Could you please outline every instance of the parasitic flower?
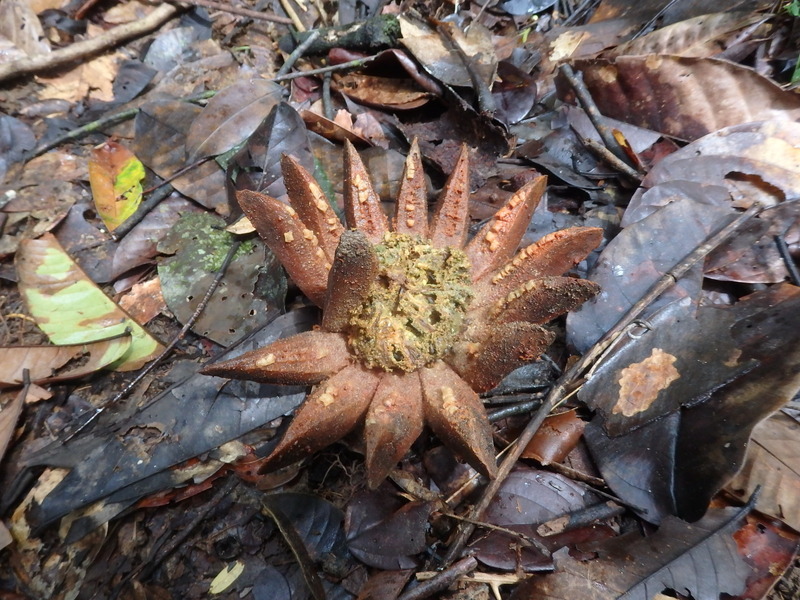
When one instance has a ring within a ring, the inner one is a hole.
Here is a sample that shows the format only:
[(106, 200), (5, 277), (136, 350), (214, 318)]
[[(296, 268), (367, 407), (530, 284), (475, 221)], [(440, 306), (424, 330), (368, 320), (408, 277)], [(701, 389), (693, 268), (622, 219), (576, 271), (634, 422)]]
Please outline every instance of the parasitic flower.
[(324, 310), (318, 329), (286, 338), (236, 358), (204, 367), (204, 374), (274, 383), (314, 385), (274, 451), (266, 458), (264, 469), (283, 467), (334, 443), (363, 422), (369, 486), (376, 487), (405, 454), (427, 424), (444, 443), (484, 475), (493, 476), (496, 468), (491, 429), (478, 393), (492, 388), (513, 369), (538, 357), (554, 339), (554, 334), (540, 325), (582, 304), (599, 291), (593, 282), (561, 276), (589, 253), (602, 239), (597, 228), (573, 228), (551, 234), (514, 254), (546, 186), (546, 177), (538, 177), (523, 187), (468, 241), (468, 154), (464, 148), (429, 220), (420, 152), (415, 142), (407, 158), (392, 223), (386, 217), (361, 159), (351, 145), (345, 146), (345, 213), (348, 229), (343, 228), (316, 181), (294, 158), (284, 155), (281, 165), (291, 205), (253, 191), (239, 191), (237, 198), (246, 215), (306, 296)]

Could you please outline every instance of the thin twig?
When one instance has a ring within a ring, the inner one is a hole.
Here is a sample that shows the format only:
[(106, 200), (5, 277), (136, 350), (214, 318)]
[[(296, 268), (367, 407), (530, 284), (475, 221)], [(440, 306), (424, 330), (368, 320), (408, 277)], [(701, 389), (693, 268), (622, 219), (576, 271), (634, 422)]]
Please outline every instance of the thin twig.
[(185, 527), (176, 533), (174, 537), (162, 545), (157, 543), (150, 555), (146, 560), (132, 570), (117, 586), (114, 590), (111, 598), (117, 598), (124, 586), (135, 578), (141, 581), (147, 579), (159, 565), (183, 543), (196, 528), (206, 520), (208, 516), (239, 484), (240, 480), (234, 476), (230, 476), (224, 484)]
[(320, 35), (320, 30), (314, 30), (306, 39), (293, 50), (277, 73), (276, 72), (276, 77), (280, 77), (288, 73), (294, 65), (298, 59), (302, 57), (305, 52), (316, 40)]
[[(26, 161), (34, 158), (64, 143), (78, 139), (95, 132), (105, 127), (117, 124), (135, 117), (141, 108), (132, 108), (100, 118), (75, 129), (67, 132), (58, 136), (49, 142), (34, 149), (31, 154), (26, 156)], [(198, 102), (213, 97), (217, 91), (207, 91), (181, 100), (188, 102)]]
[[(474, 59), (466, 54), (464, 50), (455, 38), (446, 23), (439, 23), (436, 27), (438, 33), (450, 50), (455, 52), (469, 76), (473, 87), (477, 95), (478, 107), (481, 114), (488, 116), (492, 116), (496, 111), (496, 103), (489, 87), (477, 70)], [(492, 0), (487, 0), (487, 4), (491, 1)]]
[(111, 238), (115, 241), (119, 241), (123, 238), (137, 225), (163, 200), (169, 196), (174, 190), (173, 186), (167, 182), (158, 187), (149, 195), (147, 199), (141, 202), (136, 211), (111, 233)]
[(606, 147), (619, 159), (634, 168), (634, 165), (630, 165), (629, 160), (624, 150), (614, 136), (613, 132), (605, 122), (605, 118), (600, 112), (584, 83), (581, 76), (575, 73), (569, 64), (563, 64), (559, 69), (575, 92), (581, 106), (597, 131)]
[(582, 527), (585, 527), (597, 521), (619, 515), (625, 512), (624, 507), (612, 501), (609, 501), (577, 510), (547, 521), (541, 524), (537, 528), (537, 534), (543, 537), (547, 537), (559, 534)]
[(581, 140), (584, 145), (610, 166), (623, 174), (637, 182), (641, 182), (643, 178), (642, 174), (635, 170), (625, 162), (621, 160), (615, 155), (604, 145), (591, 138)]
[[(658, 297), (673, 285), (697, 263), (738, 230), (747, 221), (762, 209), (761, 205), (755, 204), (711, 236), (657, 281), (640, 300), (633, 305), (619, 320), (583, 357), (567, 370), (552, 389), (544, 403), (525, 428), (499, 467), (496, 478), (489, 483), (480, 499), (473, 508), (470, 518), (480, 520), (502, 484), (552, 408), (557, 405), (573, 384), (584, 372), (627, 327), (634, 320)], [(459, 527), (444, 560), (446, 564), (450, 563), (460, 555), (475, 526), (468, 524)]]
[(794, 261), (783, 235), (776, 235), (774, 238), (778, 251), (786, 267), (791, 283), (797, 286), (800, 286), (800, 273)]
[(397, 600), (422, 600), (431, 596), (447, 588), (459, 578), (468, 574), (477, 568), (477, 560), (473, 557), (467, 557), (414, 588), (398, 597)]
[(288, 18), (269, 13), (265, 13), (258, 11), (234, 6), (230, 3), (218, 2), (211, 0), (181, 0), (182, 3), (194, 5), (221, 11), (236, 15), (251, 18), (249, 19), (273, 22), (281, 24), (292, 24), (292, 20)]
[(303, 71), (298, 71), (281, 76), (272, 78), (274, 82), (286, 81), (305, 76), (315, 76), (346, 69), (358, 67), (366, 65), (376, 58), (375, 56), (370, 56), (335, 65), (314, 69)]
[(328, 119), (332, 121), (335, 117), (333, 107), (331, 91), (332, 73), (329, 72), (324, 74), (323, 78), (322, 93), (323, 114)]
[(141, 19), (117, 26), (96, 37), (75, 43), (61, 49), (45, 54), (15, 60), (0, 65), (0, 82), (8, 79), (62, 66), (82, 60), (129, 40), (146, 34), (155, 30), (178, 14), (181, 8), (168, 4), (160, 4), (150, 14)]
[(305, 26), (290, 3), (290, 0), (279, 0), (282, 7), (289, 17), (292, 23), (298, 32), (304, 32), (307, 30)]
[(179, 332), (157, 358), (147, 365), (137, 376), (112, 398), (99, 406), (92, 415), (64, 440), (64, 444), (74, 437), (100, 416), (108, 407), (112, 406), (124, 398), (151, 372), (168, 356), (199, 318), (219, 285), (241, 244), (241, 241), (237, 240), (231, 246), (221, 266), (217, 271), (214, 279), (192, 315), (187, 321)]

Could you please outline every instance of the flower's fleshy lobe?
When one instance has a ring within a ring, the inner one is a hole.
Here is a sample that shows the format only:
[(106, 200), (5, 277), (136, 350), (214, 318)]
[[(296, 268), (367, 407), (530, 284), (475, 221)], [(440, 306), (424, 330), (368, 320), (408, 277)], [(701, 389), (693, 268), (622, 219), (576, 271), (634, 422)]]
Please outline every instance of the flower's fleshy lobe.
[(245, 190), (237, 195), (241, 207), (301, 290), (325, 312), (319, 330), (286, 338), (232, 360), (206, 366), (202, 373), (267, 382), (315, 385), (263, 467), (268, 470), (288, 465), (321, 449), (363, 424), (368, 484), (375, 488), (404, 456), (425, 425), (478, 471), (491, 478), (496, 470), (491, 428), (477, 392), (489, 390), (516, 367), (536, 359), (555, 338), (542, 324), (580, 305), (599, 291), (595, 283), (562, 276), (602, 241), (599, 228), (574, 228), (554, 233), (514, 254), (545, 188), (545, 177), (538, 177), (520, 189), (468, 243), (466, 238), (468, 227), (468, 153), (465, 146), (429, 220), (420, 151), (414, 142), (407, 159), (391, 228), (357, 152), (347, 143), (345, 153), (345, 212), (349, 232), (339, 223), (317, 183), (294, 158), (284, 157), (282, 164), (291, 206), (261, 194)]

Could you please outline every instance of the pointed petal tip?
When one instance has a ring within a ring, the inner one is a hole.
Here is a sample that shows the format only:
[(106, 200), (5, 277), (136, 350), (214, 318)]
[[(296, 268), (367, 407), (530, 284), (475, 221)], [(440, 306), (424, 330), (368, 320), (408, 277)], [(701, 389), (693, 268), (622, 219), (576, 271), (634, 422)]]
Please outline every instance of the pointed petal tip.
[(458, 454), (480, 473), (492, 479), (496, 474), (497, 468), (492, 437), (492, 430), (483, 405), (477, 394), (459, 375), (443, 362), (439, 361), (431, 366), (420, 370), (420, 376), (422, 384), (425, 420), (434, 432), (447, 446)]

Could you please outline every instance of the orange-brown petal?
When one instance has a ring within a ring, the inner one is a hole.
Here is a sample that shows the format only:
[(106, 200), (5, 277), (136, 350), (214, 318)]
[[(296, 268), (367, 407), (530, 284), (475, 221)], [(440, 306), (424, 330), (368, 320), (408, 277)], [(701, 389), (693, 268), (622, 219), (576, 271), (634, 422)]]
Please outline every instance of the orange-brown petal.
[(547, 179), (544, 175), (529, 182), (512, 195), (505, 205), (498, 210), (494, 216), (473, 238), (466, 247), (465, 251), (472, 264), (472, 276), (475, 281), (494, 271), (510, 259), (516, 250), (527, 228), (534, 211), (545, 191)]
[(476, 297), (483, 302), (494, 300), (509, 293), (525, 282), (538, 277), (557, 276), (568, 271), (586, 257), (602, 241), (603, 235), (602, 229), (589, 227), (574, 227), (549, 234), (518, 252), (514, 258), (496, 272), (478, 282), (475, 289)]
[(420, 370), (420, 377), (422, 385), (425, 422), (446, 445), (462, 457), (479, 472), (492, 478), (497, 472), (491, 429), (484, 407), (477, 394), (461, 377), (442, 361), (438, 361), (431, 366)]
[(465, 342), (457, 345), (446, 361), (476, 392), (485, 392), (497, 386), (503, 378), (517, 368), (538, 358), (556, 338), (554, 333), (536, 324), (525, 322), (511, 322), (494, 326), (482, 342)]
[(467, 146), (463, 145), (455, 166), (444, 187), (438, 200), (429, 229), (429, 238), (433, 246), (439, 247), (452, 246), (461, 248), (466, 241), (469, 221), (468, 211), (470, 186), (469, 169), (469, 155)]
[(363, 233), (357, 230), (343, 232), (329, 275), (327, 295), (322, 323), (322, 328), (328, 331), (342, 331), (348, 324), (351, 312), (364, 302), (378, 271), (378, 259), (372, 244)]
[(269, 196), (248, 190), (237, 192), (237, 199), (244, 212), (265, 242), (275, 255), (298, 286), (316, 305), (323, 307), (330, 264), (313, 231), (307, 228), (293, 208)]
[(283, 467), (312, 454), (339, 440), (352, 430), (364, 417), (379, 382), (379, 375), (358, 365), (350, 365), (320, 384), (305, 400), (296, 412), (292, 421), (278, 445), (267, 458), (261, 470), (263, 472)]
[(344, 196), (345, 212), (348, 226), (362, 231), (372, 243), (379, 243), (389, 230), (388, 221), (382, 209), (379, 197), (374, 190), (367, 171), (358, 153), (349, 141), (345, 141), (344, 186)]
[(393, 230), (398, 233), (427, 237), (428, 233), (427, 196), (426, 182), (420, 153), (416, 138), (412, 142), (410, 150), (406, 159), (397, 199)]
[(319, 242), (329, 261), (333, 260), (340, 235), (344, 229), (341, 222), (331, 207), (324, 193), (317, 182), (299, 162), (293, 156), (283, 155), (281, 162), (282, 171), (290, 202), (292, 206), (298, 213), (304, 224), (315, 233)]
[(560, 315), (576, 308), (600, 292), (600, 286), (592, 281), (567, 277), (546, 277), (527, 281), (504, 297), (496, 301), (487, 313), (488, 320), (494, 323), (518, 321), (527, 321), (533, 323), (545, 323)]
[(423, 430), (423, 415), (421, 385), (418, 372), (398, 374), (386, 373), (382, 377), (366, 415), (365, 424), (366, 462), (368, 484), (370, 488), (376, 488), (404, 456)]
[(350, 364), (351, 356), (347, 347), (347, 341), (343, 335), (319, 331), (310, 331), (278, 340), (262, 348), (248, 352), (229, 360), (207, 365), (200, 371), (202, 374), (237, 379), (244, 379), (266, 383), (310, 385), (318, 383), (338, 372)]

